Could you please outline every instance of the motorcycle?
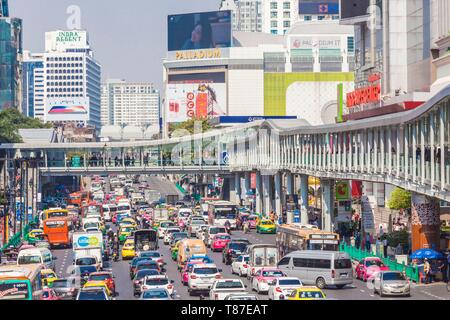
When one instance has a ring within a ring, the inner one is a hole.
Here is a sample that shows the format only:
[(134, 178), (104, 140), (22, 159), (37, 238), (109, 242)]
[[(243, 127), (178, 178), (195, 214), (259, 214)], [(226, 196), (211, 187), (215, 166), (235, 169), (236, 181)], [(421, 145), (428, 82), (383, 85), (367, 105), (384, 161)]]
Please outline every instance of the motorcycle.
[(116, 262), (120, 259), (119, 258), (118, 252), (114, 251), (113, 254), (113, 261)]
[(226, 231), (230, 236), (231, 234), (231, 226), (225, 226)]

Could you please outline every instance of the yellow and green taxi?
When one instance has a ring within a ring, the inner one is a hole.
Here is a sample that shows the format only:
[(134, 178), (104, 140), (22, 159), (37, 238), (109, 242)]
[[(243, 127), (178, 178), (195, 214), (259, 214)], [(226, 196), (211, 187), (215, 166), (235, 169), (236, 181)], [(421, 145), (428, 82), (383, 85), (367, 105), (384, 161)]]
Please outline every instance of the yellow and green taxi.
[(320, 289), (316, 287), (309, 287), (305, 286), (305, 287), (298, 288), (296, 289), (288, 295), (286, 297), (287, 300), (319, 300), (326, 299), (326, 296), (324, 292)]
[(152, 228), (156, 231), (157, 231), (160, 225), (160, 222), (158, 221), (154, 221), (156, 222), (153, 222)]
[(132, 239), (127, 239), (124, 244), (122, 248), (122, 259), (131, 259), (135, 257), (135, 251), (134, 240)]
[(172, 245), (170, 251), (171, 249), (171, 256), (173, 261), (177, 261), (179, 246), (181, 242), (181, 240), (178, 241), (174, 244)]
[(134, 230), (135, 232), (135, 228), (131, 226), (121, 226), (119, 230), (119, 240), (122, 244), (126, 242), (128, 235), (129, 237)]
[(42, 229), (32, 229), (27, 235), (26, 239), (28, 242), (28, 243), (32, 244), (36, 243), (37, 240), (40, 240), (44, 238), (44, 233)]
[(83, 287), (84, 288), (104, 288), (109, 296), (112, 296), (112, 293), (105, 281), (96, 280), (94, 281), (90, 280), (92, 281), (87, 281)]
[(43, 286), (46, 286), (51, 287), (54, 281), (59, 279), (58, 278), (58, 277), (54, 271), (50, 269), (45, 269), (41, 271), (41, 277)]
[(256, 227), (256, 232), (259, 233), (275, 234), (276, 232), (276, 225), (271, 220), (267, 219), (258, 219), (258, 221)]
[(131, 226), (135, 228), (137, 228), (137, 224), (135, 220), (131, 218), (125, 218), (120, 221), (119, 226), (125, 225), (127, 226)]

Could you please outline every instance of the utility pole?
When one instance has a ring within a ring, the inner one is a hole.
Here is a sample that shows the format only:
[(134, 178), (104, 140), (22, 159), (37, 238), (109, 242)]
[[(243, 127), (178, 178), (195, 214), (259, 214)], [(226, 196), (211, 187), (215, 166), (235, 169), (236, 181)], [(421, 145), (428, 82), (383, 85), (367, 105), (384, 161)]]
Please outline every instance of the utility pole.
[(20, 235), (22, 238), (23, 234), (23, 221), (24, 209), (23, 211), (24, 201), (23, 197), (24, 195), (23, 185), (24, 183), (24, 171), (23, 164), (24, 164), (22, 159), (19, 160), (20, 164), (20, 208)]

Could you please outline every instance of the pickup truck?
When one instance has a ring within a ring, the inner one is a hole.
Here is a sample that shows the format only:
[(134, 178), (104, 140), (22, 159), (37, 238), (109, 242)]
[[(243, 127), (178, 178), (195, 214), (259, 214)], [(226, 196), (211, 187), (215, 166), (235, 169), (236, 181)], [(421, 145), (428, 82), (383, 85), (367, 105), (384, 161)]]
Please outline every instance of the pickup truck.
[(243, 284), (242, 280), (238, 279), (219, 279), (214, 282), (211, 288), (209, 296), (209, 300), (224, 300), (228, 295), (233, 294), (249, 294), (246, 290), (247, 286)]

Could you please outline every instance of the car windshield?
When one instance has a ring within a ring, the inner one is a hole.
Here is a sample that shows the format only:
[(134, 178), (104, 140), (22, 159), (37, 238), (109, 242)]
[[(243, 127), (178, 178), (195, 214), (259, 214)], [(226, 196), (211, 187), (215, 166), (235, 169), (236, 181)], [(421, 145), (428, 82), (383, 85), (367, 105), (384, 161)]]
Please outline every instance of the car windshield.
[(210, 234), (225, 233), (226, 231), (226, 229), (224, 228), (211, 228), (209, 232)]
[(387, 273), (383, 273), (383, 280), (390, 281), (402, 281), (406, 280), (405, 276), (401, 273), (397, 272), (389, 272)]
[(78, 300), (107, 300), (106, 294), (102, 291), (98, 290), (94, 290), (90, 291), (81, 291), (79, 295)]
[(92, 281), (101, 281), (106, 280), (111, 278), (111, 276), (106, 274), (101, 274), (103, 275), (91, 275), (89, 279)]
[(220, 236), (216, 236), (215, 239), (218, 240), (230, 240), (231, 238), (230, 236), (226, 235), (218, 235)]
[(148, 291), (144, 291), (143, 296), (144, 299), (161, 299), (168, 298), (169, 296), (166, 290), (150, 290)]
[(169, 229), (168, 231), (167, 229), (167, 234), (170, 234), (175, 233), (181, 231), (178, 229)]
[(80, 273), (90, 273), (95, 272), (97, 271), (96, 267), (92, 266), (84, 266), (79, 268)]
[(159, 275), (159, 272), (157, 270), (151, 269), (143, 269), (138, 272), (136, 276), (137, 280), (139, 280), (147, 276), (150, 276)]
[(165, 223), (161, 223), (160, 227), (162, 228), (166, 228), (172, 226), (174, 226), (174, 223), (172, 222), (163, 222)]
[(166, 285), (170, 282), (169, 281), (167, 278), (150, 278), (145, 280), (145, 285), (156, 286), (162, 285)]
[(189, 217), (191, 213), (189, 212), (185, 212), (187, 211), (183, 212), (179, 212), (179, 216), (182, 217)]
[(190, 224), (193, 225), (201, 225), (205, 223), (205, 222), (204, 220), (196, 219), (194, 220), (192, 220)]
[(188, 234), (183, 232), (176, 232), (174, 233), (173, 234), (173, 239), (183, 239), (188, 237)]
[(244, 287), (240, 281), (220, 281), (222, 282), (218, 282), (216, 286), (217, 289), (226, 288), (244, 288)]
[(194, 273), (199, 274), (206, 275), (210, 274), (214, 274), (218, 273), (218, 269), (216, 268), (211, 267), (207, 268), (195, 268)]
[(152, 252), (143, 252), (141, 253), (141, 257), (145, 257), (156, 258), (160, 257), (162, 255), (158, 252), (154, 251)]
[(381, 260), (375, 259), (369, 259), (367, 260), (366, 261), (366, 266), (368, 267), (372, 266), (376, 266), (380, 267), (384, 266), (384, 265)]
[(142, 269), (158, 269), (158, 265), (155, 263), (142, 263), (144, 264), (139, 264), (137, 265), (137, 269), (141, 270)]
[(268, 271), (262, 271), (262, 276), (265, 277), (281, 277), (283, 276), (283, 272), (281, 271), (272, 270)]
[(301, 285), (301, 284), (300, 280), (296, 279), (280, 279), (279, 281), (279, 285), (283, 286), (292, 285)]
[(29, 255), (31, 256), (20, 256), (18, 259), (18, 264), (37, 264), (41, 263), (41, 257), (39, 256), (33, 256)]
[(229, 248), (236, 251), (241, 251), (241, 252), (245, 250), (247, 246), (245, 243), (240, 243), (232, 242), (231, 244), (230, 242)]
[(121, 205), (117, 207), (117, 210), (120, 211), (125, 211), (130, 210), (130, 206), (128, 205)]
[(272, 222), (270, 221), (262, 221), (261, 224), (264, 225), (272, 225)]
[(92, 265), (96, 264), (96, 259), (94, 258), (81, 258), (76, 260), (76, 265)]
[(317, 299), (324, 298), (323, 293), (319, 291), (303, 291), (299, 293), (299, 297), (302, 298)]
[(68, 287), (69, 285), (69, 281), (67, 280), (56, 280), (52, 283), (52, 287), (55, 288), (61, 288)]

